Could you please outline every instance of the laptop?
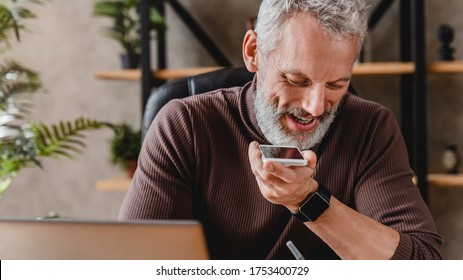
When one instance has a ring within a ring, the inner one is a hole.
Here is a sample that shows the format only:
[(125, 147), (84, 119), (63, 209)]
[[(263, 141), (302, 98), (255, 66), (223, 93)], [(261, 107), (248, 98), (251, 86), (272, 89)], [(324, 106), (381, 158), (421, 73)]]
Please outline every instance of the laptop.
[(112, 260), (119, 259), (130, 260), (134, 259), (139, 260), (143, 259), (156, 260), (197, 260), (208, 259), (208, 254), (202, 226), (198, 221), (161, 220), (151, 221), (124, 222), (108, 221), (91, 221), (52, 219), (46, 220), (4, 220), (0, 221), (0, 259), (4, 260), (31, 259), (54, 259), (87, 260), (105, 259)]

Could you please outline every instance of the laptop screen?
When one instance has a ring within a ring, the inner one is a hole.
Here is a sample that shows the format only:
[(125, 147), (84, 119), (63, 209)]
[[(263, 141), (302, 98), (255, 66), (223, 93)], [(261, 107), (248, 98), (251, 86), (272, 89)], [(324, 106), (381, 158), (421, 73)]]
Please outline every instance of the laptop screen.
[(48, 220), (0, 220), (0, 259), (69, 259), (73, 260), (86, 259), (106, 259), (110, 260), (119, 259), (132, 259), (169, 260), (180, 259), (189, 260), (193, 259), (198, 260), (208, 258), (207, 248), (201, 224), (196, 221), (163, 220), (130, 222), (69, 220), (52, 219)]

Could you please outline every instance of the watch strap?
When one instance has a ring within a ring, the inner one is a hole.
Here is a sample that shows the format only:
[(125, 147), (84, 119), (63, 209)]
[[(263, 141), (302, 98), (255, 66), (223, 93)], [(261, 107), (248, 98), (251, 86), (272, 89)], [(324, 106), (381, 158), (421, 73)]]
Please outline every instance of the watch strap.
[(329, 207), (330, 203), (331, 194), (329, 190), (321, 184), (319, 182), (318, 186), (318, 190), (314, 193), (304, 202), (302, 204), (297, 212), (291, 214), (303, 222), (314, 221)]

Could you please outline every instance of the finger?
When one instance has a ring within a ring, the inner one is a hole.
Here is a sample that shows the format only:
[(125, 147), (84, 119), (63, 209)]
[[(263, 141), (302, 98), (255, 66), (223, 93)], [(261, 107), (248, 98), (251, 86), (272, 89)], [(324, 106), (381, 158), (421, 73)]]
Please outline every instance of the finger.
[[(252, 171), (259, 183), (270, 188), (272, 192), (272, 196), (281, 196), (281, 194), (293, 193), (295, 187), (290, 185), (304, 179), (301, 177), (301, 173), (296, 172), (293, 168), (302, 168), (300, 167), (288, 167), (276, 162), (262, 162), (262, 154), (259, 148), (259, 143), (254, 141), (250, 143), (248, 153)], [(311, 171), (308, 175), (307, 169), (302, 171), (305, 173), (303, 177), (310, 178)], [(266, 191), (261, 189), (261, 192)]]
[(317, 160), (317, 156), (314, 151), (308, 150), (306, 150), (302, 152), (304, 156), (308, 162), (308, 166), (312, 169), (314, 170), (316, 168)]
[(264, 198), (273, 203), (276, 203), (276, 199), (278, 196), (277, 188), (273, 185), (264, 180), (258, 173), (255, 177), (258, 184), (259, 189)]
[(248, 153), (249, 159), (251, 166), (252, 171), (255, 176), (261, 180), (262, 184), (269, 185), (273, 185), (280, 182), (275, 180), (274, 176), (268, 171), (273, 169), (272, 165), (265, 167), (263, 166), (269, 163), (263, 163), (261, 151), (260, 151), (258, 142), (254, 141), (250, 143)]
[(282, 205), (286, 207), (290, 205), (298, 205), (299, 201), (303, 200), (307, 195), (307, 191), (303, 191), (299, 188), (292, 190), (288, 188), (282, 188), (281, 185), (273, 185), (267, 181), (265, 181), (259, 176), (255, 176), (258, 183), (259, 189), (263, 197), (270, 202), (274, 204)]
[(254, 141), (250, 143), (248, 150), (248, 155), (251, 162), (255, 161), (257, 158), (260, 162), (261, 160), (261, 153), (260, 151), (258, 142)]
[(249, 162), (250, 162), (253, 173), (259, 169), (262, 169), (262, 165), (261, 154), (259, 148), (258, 149), (259, 145), (258, 142), (254, 141), (252, 142), (251, 142), (249, 146), (248, 151)]
[(271, 174), (273, 178), (267, 178), (270, 180), (276, 180), (271, 183), (278, 185), (282, 183), (292, 183), (296, 181), (299, 173), (298, 173), (300, 169), (305, 167), (287, 166), (286, 166), (276, 162), (264, 162), (263, 165), (264, 170)]
[(259, 175), (264, 182), (269, 183), (275, 185), (283, 182), (280, 179), (276, 178), (272, 172), (274, 169), (274, 167), (280, 168), (284, 167), (280, 164), (275, 162), (262, 162), (262, 154), (259, 148), (258, 142), (253, 141), (249, 146), (249, 150), (248, 154), (251, 166), (252, 171), (255, 176)]

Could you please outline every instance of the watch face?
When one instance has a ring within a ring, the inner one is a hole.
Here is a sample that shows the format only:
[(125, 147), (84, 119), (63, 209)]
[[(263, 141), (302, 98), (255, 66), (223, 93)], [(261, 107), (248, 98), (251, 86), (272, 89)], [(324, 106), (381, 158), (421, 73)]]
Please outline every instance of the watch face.
[(329, 206), (329, 201), (326, 200), (317, 192), (309, 198), (300, 208), (300, 212), (312, 221), (316, 220)]

